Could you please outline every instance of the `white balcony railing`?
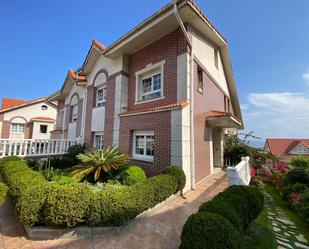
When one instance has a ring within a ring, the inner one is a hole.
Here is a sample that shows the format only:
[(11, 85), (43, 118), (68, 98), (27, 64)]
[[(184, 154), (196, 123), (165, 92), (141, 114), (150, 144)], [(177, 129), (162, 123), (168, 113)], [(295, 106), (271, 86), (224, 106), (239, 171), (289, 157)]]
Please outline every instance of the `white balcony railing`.
[(70, 146), (80, 143), (76, 140), (56, 139), (0, 139), (0, 158), (7, 156), (31, 157), (38, 157), (49, 156), (60, 155), (65, 154)]
[(248, 157), (242, 157), (241, 162), (234, 167), (228, 167), (227, 169), (227, 173), (229, 186), (234, 185), (249, 185), (251, 179), (250, 172), (250, 158)]

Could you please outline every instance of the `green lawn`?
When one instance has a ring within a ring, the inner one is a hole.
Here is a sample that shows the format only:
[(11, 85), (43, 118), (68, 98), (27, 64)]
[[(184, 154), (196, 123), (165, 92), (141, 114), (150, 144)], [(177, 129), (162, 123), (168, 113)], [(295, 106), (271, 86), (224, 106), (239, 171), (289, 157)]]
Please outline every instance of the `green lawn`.
[(267, 212), (265, 208), (264, 209), (260, 216), (257, 218), (246, 232), (245, 237), (245, 248), (250, 249), (277, 249), (277, 243), (275, 239), (275, 235), (272, 229), (271, 223), (269, 219), (267, 217)]
[(289, 219), (295, 223), (299, 231), (300, 232), (304, 235), (307, 240), (308, 242), (309, 240), (309, 225), (303, 221), (303, 220), (298, 214), (298, 213), (288, 206), (288, 203), (282, 199), (275, 187), (271, 184), (265, 184), (265, 191), (272, 196), (272, 197), (278, 206), (280, 206)]

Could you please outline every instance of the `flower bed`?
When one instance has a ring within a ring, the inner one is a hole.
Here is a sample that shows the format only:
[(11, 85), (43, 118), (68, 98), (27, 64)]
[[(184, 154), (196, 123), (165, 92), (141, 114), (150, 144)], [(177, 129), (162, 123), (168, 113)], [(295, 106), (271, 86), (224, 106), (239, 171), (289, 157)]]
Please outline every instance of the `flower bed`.
[(177, 174), (164, 174), (148, 178), (144, 181), (129, 186), (119, 185), (113, 185), (100, 189), (84, 183), (77, 183), (61, 185), (54, 182), (48, 182), (41, 174), (30, 169), (25, 162), (15, 157), (8, 157), (0, 160), (0, 171), (4, 180), (9, 187), (9, 195), (16, 209), (16, 216), (22, 224), (31, 226), (38, 225), (44, 225), (63, 228), (69, 228), (82, 225), (95, 226), (118, 226), (126, 223), (144, 211), (163, 201), (178, 191), (180, 179), (177, 179)]

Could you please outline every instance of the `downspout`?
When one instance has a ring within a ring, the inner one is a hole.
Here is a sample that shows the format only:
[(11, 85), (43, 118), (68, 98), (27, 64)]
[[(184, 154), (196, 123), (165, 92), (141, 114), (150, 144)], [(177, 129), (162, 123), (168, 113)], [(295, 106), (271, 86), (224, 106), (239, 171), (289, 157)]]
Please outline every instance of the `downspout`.
[(194, 92), (193, 71), (194, 73), (193, 64), (193, 58), (192, 43), (190, 38), (185, 27), (179, 14), (177, 5), (176, 0), (174, 2), (174, 13), (183, 33), (190, 48), (190, 80), (191, 84), (190, 89), (190, 136), (191, 140), (190, 151), (190, 160), (191, 168), (190, 166), (191, 180), (191, 188), (195, 190), (195, 166), (194, 145), (194, 115), (193, 111), (194, 97)]

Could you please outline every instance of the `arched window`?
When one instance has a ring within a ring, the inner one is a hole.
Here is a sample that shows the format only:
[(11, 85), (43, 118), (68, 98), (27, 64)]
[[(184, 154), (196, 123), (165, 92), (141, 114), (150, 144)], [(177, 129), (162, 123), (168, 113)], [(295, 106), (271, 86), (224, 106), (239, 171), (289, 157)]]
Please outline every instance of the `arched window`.
[(77, 94), (74, 94), (71, 99), (70, 104), (70, 122), (75, 123), (73, 122), (77, 122), (78, 118), (78, 106), (79, 98)]
[(96, 91), (96, 106), (104, 106), (106, 101), (107, 95), (107, 90), (106, 83), (108, 75), (106, 70), (105, 69), (101, 69), (96, 75), (94, 79), (94, 86), (97, 90)]

